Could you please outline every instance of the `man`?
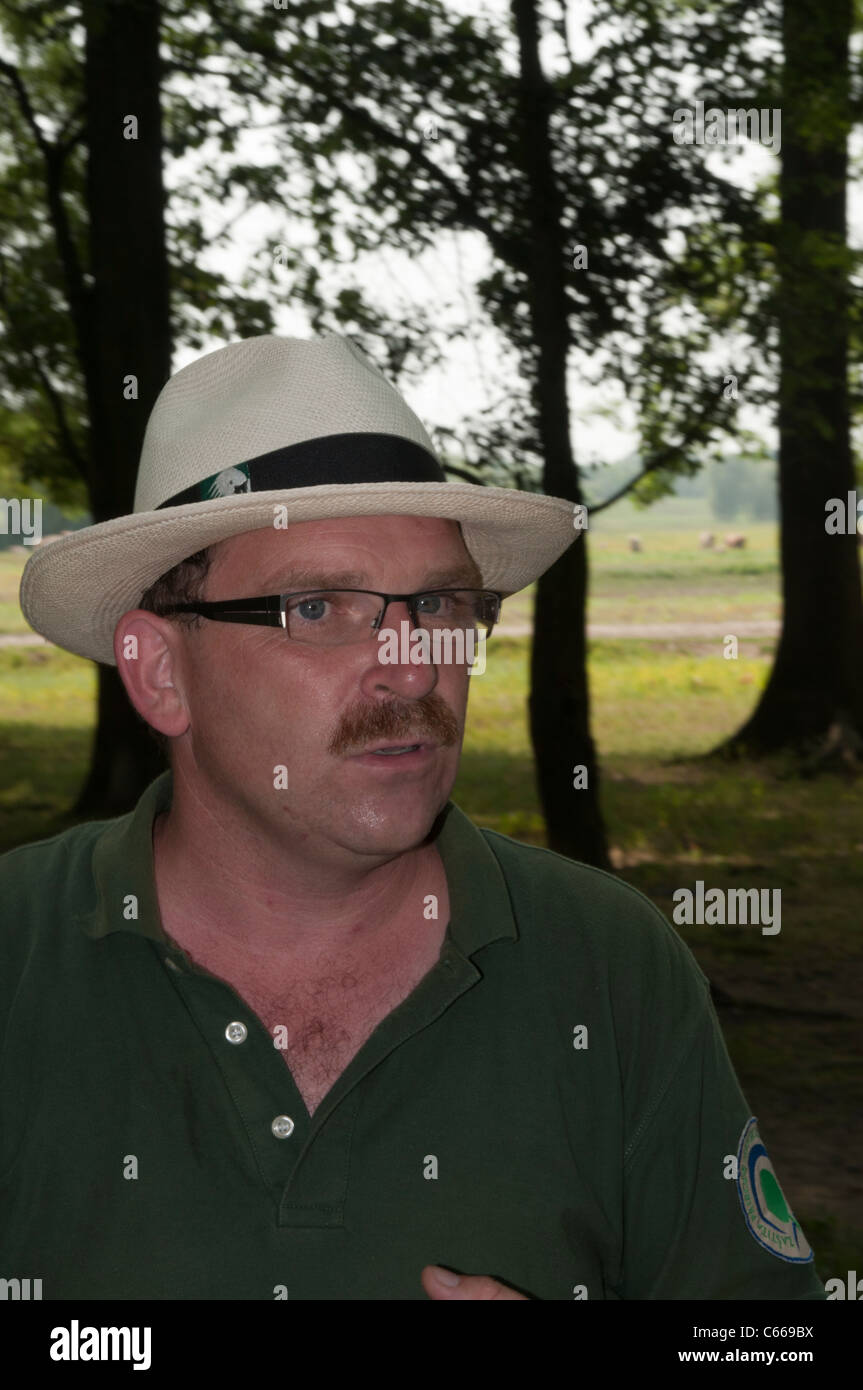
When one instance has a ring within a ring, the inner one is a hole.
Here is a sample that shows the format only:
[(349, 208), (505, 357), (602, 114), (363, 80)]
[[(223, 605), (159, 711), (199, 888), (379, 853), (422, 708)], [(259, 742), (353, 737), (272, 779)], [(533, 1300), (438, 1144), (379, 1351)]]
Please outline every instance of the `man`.
[[(259, 337), (207, 354), (164, 387), (147, 426), (133, 514), (59, 540), (27, 562), (20, 598), (30, 624), (63, 647), (117, 665), (134, 708), (169, 746), (171, 769), (147, 788), (134, 812), (13, 851), (1, 860), (3, 1037), (0, 1238), (4, 1274), (43, 1279), (44, 1298), (301, 1299), (804, 1299), (825, 1297), (806, 1241), (786, 1203), (726, 1054), (702, 971), (648, 899), (610, 875), (474, 827), (449, 799), (461, 751), (469, 682), (468, 658), (445, 660), (430, 647), (435, 634), (482, 637), (495, 626), (500, 599), (539, 576), (577, 535), (566, 501), (445, 481), (426, 432), (398, 394), (349, 340), (332, 335), (312, 341)], [(384, 648), (386, 633), (427, 634), (431, 660)]]

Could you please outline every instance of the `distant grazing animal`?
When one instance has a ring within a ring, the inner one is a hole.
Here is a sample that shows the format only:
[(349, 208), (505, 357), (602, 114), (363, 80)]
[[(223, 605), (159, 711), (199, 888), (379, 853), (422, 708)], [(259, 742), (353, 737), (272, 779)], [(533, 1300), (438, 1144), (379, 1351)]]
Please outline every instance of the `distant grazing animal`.
[(637, 536), (633, 535), (628, 538), (629, 550), (632, 552), (641, 552), (642, 548), (641, 539)]
[(702, 549), (710, 549), (714, 548), (715, 542), (715, 537), (714, 533), (708, 532), (702, 532), (699, 538), (699, 547)]
[(742, 533), (732, 533), (725, 536), (725, 545), (729, 548), (737, 548), (741, 549), (745, 548), (746, 542), (746, 536)]

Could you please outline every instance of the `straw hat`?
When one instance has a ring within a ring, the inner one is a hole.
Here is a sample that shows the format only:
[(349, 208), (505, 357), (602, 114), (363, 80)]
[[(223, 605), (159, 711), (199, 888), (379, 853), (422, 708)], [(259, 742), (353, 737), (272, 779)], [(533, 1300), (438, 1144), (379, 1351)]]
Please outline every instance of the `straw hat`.
[(525, 587), (552, 565), (579, 534), (572, 504), (563, 499), (446, 480), (426, 430), (398, 392), (350, 339), (329, 333), (311, 340), (264, 335), (237, 342), (201, 357), (172, 376), (158, 396), (146, 427), (132, 513), (73, 532), (33, 551), (21, 578), (20, 605), (29, 624), (56, 645), (96, 661), (114, 666), (113, 635), (117, 622), (158, 578), (195, 551), (237, 534), (274, 525), (275, 506), (287, 506), (288, 532), (292, 523), (349, 516), (401, 514), (447, 518), (461, 522), (465, 544), (480, 570), (484, 587), (508, 594)]

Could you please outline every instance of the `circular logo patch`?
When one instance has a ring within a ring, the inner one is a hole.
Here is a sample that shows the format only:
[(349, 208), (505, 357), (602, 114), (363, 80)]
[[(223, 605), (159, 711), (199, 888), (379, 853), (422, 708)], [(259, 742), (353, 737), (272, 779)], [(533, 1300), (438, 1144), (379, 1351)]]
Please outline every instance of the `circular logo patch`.
[(813, 1260), (813, 1253), (787, 1202), (757, 1128), (756, 1118), (752, 1116), (742, 1132), (737, 1157), (738, 1170), (737, 1187), (746, 1223), (754, 1239), (772, 1254), (788, 1262), (805, 1263)]

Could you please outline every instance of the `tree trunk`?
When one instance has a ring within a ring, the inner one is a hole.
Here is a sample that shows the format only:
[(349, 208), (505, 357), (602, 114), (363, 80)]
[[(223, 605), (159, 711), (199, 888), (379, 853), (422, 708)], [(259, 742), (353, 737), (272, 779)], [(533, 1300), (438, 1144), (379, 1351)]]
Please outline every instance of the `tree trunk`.
[(780, 190), (782, 211), (779, 246), (779, 326), (780, 342), (779, 431), (783, 624), (774, 666), (758, 706), (746, 724), (719, 752), (729, 754), (811, 749), (829, 733), (857, 746), (863, 729), (863, 618), (857, 536), (826, 533), (828, 499), (845, 499), (855, 486), (849, 434), (848, 375), (849, 294), (846, 243), (847, 138), (849, 115), (849, 68), (850, 0), (786, 0), (783, 16), (784, 72)]
[[(586, 660), (587, 553), (585, 532), (538, 582), (531, 659), (530, 725), (549, 848), (601, 868), (610, 868), (599, 801), (599, 771), (591, 735)], [(518, 88), (521, 129), (522, 170), (530, 193), (529, 300), (533, 337), (537, 347), (533, 393), (544, 460), (544, 492), (581, 503), (580, 484), (572, 452), (566, 380), (567, 356), (570, 338), (565, 285), (563, 211), (552, 162), (550, 120), (551, 92), (540, 65), (538, 16), (535, 0), (513, 0), (512, 10), (520, 53)], [(587, 785), (576, 786), (575, 768), (584, 767)]]
[[(87, 184), (91, 286), (86, 334), (82, 352), (90, 421), (89, 490), (95, 523), (132, 511), (137, 467), (147, 419), (158, 392), (170, 375), (171, 343), (168, 264), (165, 243), (160, 100), (159, 7), (155, 0), (88, 0), (82, 9), (86, 26), (85, 89), (88, 155)], [(99, 666), (98, 714), (90, 770), (75, 807), (76, 814), (118, 814), (131, 808), (144, 788), (166, 764), (127, 697), (115, 667)], [(136, 382), (130, 393), (128, 378)]]

